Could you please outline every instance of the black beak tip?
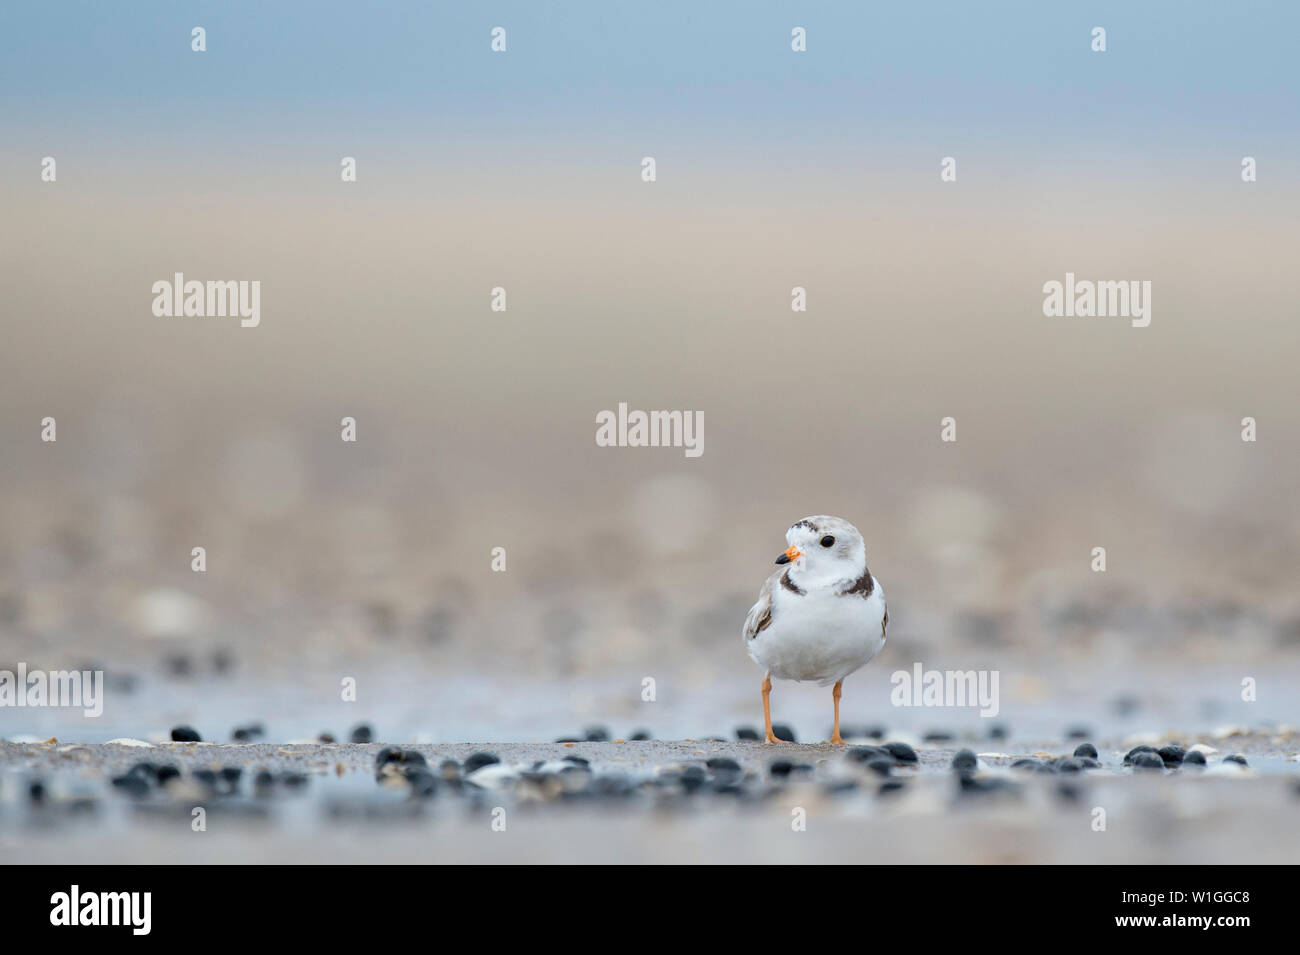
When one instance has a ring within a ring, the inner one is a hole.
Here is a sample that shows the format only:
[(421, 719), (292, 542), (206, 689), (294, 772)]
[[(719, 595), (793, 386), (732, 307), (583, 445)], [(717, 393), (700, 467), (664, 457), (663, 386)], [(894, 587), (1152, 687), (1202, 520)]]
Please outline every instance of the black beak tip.
[(790, 562), (790, 559), (788, 555), (784, 553), (776, 559), (775, 563), (778, 565), (782, 565)]

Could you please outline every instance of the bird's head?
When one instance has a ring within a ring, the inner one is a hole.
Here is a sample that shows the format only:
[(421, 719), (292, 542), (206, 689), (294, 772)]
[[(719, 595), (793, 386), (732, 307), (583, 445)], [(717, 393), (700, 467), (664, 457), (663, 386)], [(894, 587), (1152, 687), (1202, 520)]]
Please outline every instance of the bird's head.
[(830, 581), (844, 579), (857, 579), (866, 569), (865, 548), (862, 536), (855, 526), (842, 519), (826, 515), (817, 515), (800, 520), (791, 526), (786, 534), (787, 550), (775, 560), (778, 565), (792, 564), (791, 569), (803, 579)]

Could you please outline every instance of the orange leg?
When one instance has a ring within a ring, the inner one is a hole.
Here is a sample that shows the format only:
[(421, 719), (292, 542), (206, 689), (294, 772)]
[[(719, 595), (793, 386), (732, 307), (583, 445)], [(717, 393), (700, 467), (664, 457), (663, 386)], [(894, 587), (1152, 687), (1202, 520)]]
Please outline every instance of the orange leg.
[(830, 742), (834, 744), (844, 744), (845, 742), (840, 735), (839, 726), (839, 712), (842, 689), (842, 681), (835, 683), (833, 690), (834, 710), (834, 723), (833, 734)]
[(766, 674), (761, 687), (762, 692), (766, 738), (767, 742), (772, 743), (786, 742), (775, 737), (772, 727), (770, 708), (770, 699), (771, 685), (770, 674)]

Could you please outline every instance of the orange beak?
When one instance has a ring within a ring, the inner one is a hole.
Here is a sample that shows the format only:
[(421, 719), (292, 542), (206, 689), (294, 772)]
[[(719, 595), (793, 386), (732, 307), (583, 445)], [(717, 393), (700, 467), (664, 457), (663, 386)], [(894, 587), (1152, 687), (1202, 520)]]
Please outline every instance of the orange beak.
[(802, 555), (798, 548), (792, 545), (774, 562), (779, 565), (785, 564), (798, 559)]

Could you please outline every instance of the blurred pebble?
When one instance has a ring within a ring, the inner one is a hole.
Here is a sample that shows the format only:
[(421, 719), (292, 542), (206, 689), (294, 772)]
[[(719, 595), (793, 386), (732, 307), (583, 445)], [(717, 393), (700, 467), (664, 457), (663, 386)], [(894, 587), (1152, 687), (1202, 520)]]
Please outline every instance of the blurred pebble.
[(653, 738), (648, 730), (638, 729), (627, 738), (632, 741), (647, 741)]
[(324, 744), (332, 744), (336, 742), (336, 740), (333, 734), (328, 732), (320, 732), (317, 737), (317, 741)]
[(922, 740), (929, 743), (939, 743), (952, 741), (954, 738), (953, 734), (947, 731), (937, 730), (926, 732)]
[(792, 728), (786, 724), (779, 724), (775, 723), (772, 725), (773, 733), (779, 740), (787, 742), (797, 742), (796, 736)]
[(1123, 765), (1131, 765), (1138, 754), (1145, 753), (1150, 753), (1158, 756), (1158, 752), (1153, 746), (1142, 744), (1135, 747), (1126, 753), (1123, 760)]
[(737, 740), (748, 741), (757, 741), (763, 738), (757, 730), (751, 727), (741, 727), (736, 729), (735, 734)]
[(610, 740), (611, 736), (609, 732), (605, 727), (597, 726), (593, 726), (584, 730), (584, 741), (593, 742), (606, 742)]
[(709, 769), (715, 773), (721, 773), (739, 775), (743, 772), (740, 765), (736, 760), (726, 757), (715, 757), (707, 760), (706, 765)]
[(170, 733), (172, 741), (181, 742), (202, 742), (201, 737), (197, 730), (187, 725), (181, 725), (173, 728)]
[(1073, 752), (1073, 756), (1078, 757), (1085, 757), (1097, 759), (1099, 755), (1095, 746), (1089, 742), (1084, 742), (1077, 746)]
[(501, 763), (499, 757), (494, 754), (485, 752), (476, 752), (467, 757), (463, 764), (464, 775), (468, 775), (485, 766)]
[(1132, 756), (1131, 765), (1134, 770), (1157, 771), (1165, 769), (1165, 764), (1157, 752), (1149, 750), (1142, 750)]
[(1197, 767), (1202, 768), (1206, 766), (1207, 762), (1205, 754), (1199, 750), (1194, 749), (1187, 752), (1182, 763), (1184, 767)]
[(1122, 695), (1112, 700), (1112, 708), (1117, 715), (1122, 716), (1129, 716), (1137, 712), (1141, 707), (1141, 703), (1139, 698), (1133, 695)]
[(851, 793), (858, 789), (858, 784), (855, 780), (849, 779), (832, 780), (823, 786), (823, 793), (833, 796)]
[(1068, 740), (1086, 740), (1093, 734), (1089, 728), (1081, 725), (1074, 725), (1066, 729), (1064, 737)]
[(892, 762), (894, 758), (893, 754), (883, 746), (866, 745), (851, 747), (846, 755), (849, 760), (865, 763), (878, 758), (886, 758)]
[(115, 777), (111, 780), (113, 786), (121, 790), (134, 798), (142, 798), (148, 795), (150, 788), (149, 782), (139, 774), (129, 772), (126, 774)]
[(788, 778), (798, 776), (812, 776), (816, 769), (810, 764), (793, 762), (786, 760), (774, 760), (769, 767), (770, 775), (777, 778)]
[(265, 736), (265, 730), (262, 724), (256, 723), (235, 728), (232, 734), (232, 738), (238, 742), (249, 742), (261, 738)]
[(910, 745), (900, 742), (889, 742), (884, 744), (885, 749), (899, 762), (904, 763), (915, 763), (919, 762), (917, 753)]
[(954, 771), (961, 772), (972, 772), (976, 770), (978, 761), (975, 753), (969, 749), (961, 749), (953, 758), (951, 766)]
[(1007, 794), (1014, 794), (1020, 792), (1020, 785), (1002, 777), (984, 777), (963, 773), (958, 776), (959, 784), (959, 793), (963, 796), (975, 796), (1000, 793)]
[(1157, 750), (1157, 753), (1161, 758), (1167, 767), (1173, 768), (1181, 764), (1185, 758), (1186, 752), (1180, 747), (1176, 745), (1167, 745)]
[(350, 734), (350, 741), (355, 744), (365, 744), (373, 742), (373, 731), (371, 726), (363, 723), (354, 727)]
[(1244, 766), (1248, 765), (1246, 758), (1242, 755), (1238, 754), (1233, 754), (1223, 758), (1223, 762), (1235, 763)]

